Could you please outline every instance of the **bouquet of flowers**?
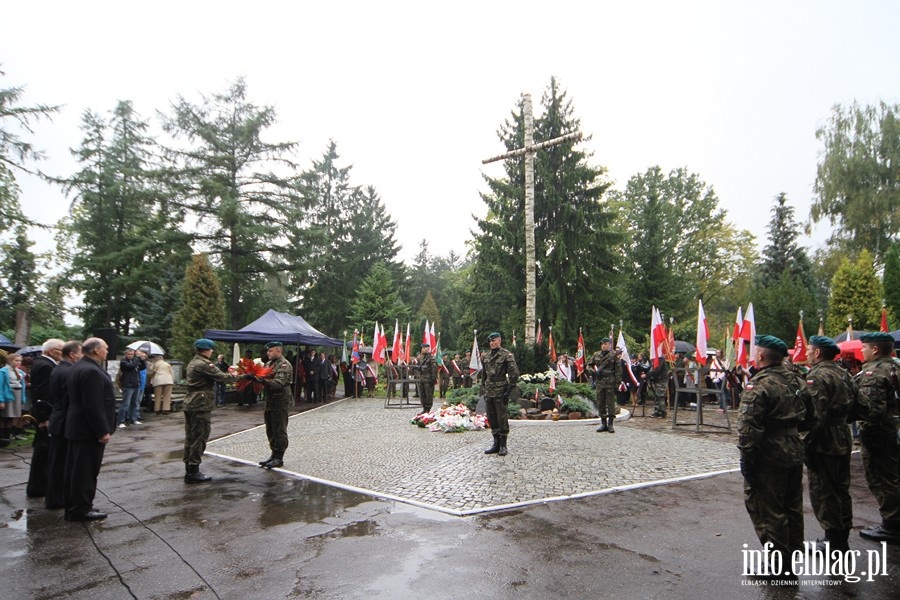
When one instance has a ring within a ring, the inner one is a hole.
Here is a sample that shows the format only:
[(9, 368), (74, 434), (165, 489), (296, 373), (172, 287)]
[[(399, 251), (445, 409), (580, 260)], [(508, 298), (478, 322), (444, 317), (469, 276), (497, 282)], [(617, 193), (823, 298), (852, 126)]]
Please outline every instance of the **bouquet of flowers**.
[(237, 372), (239, 376), (244, 375), (249, 375), (253, 378), (238, 379), (235, 385), (236, 390), (243, 392), (251, 384), (254, 393), (259, 393), (263, 388), (263, 384), (260, 380), (265, 378), (272, 374), (273, 370), (264, 366), (261, 361), (242, 358), (238, 366)]
[(458, 404), (441, 408), (437, 414), (428, 412), (417, 415), (412, 419), (411, 423), (427, 428), (429, 431), (451, 433), (467, 431), (482, 430), (486, 428), (487, 420), (485, 415), (474, 414), (463, 404)]

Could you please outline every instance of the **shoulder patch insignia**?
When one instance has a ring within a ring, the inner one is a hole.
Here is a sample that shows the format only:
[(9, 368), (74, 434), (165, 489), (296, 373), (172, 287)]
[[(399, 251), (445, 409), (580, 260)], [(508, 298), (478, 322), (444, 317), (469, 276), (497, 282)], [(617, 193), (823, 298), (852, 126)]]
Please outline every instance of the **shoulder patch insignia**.
[(873, 371), (869, 370), (871, 371), (866, 371), (865, 374), (866, 376), (870, 376), (874, 374), (874, 371)]
[(814, 384), (814, 380), (812, 379), (807, 379), (806, 382), (809, 386), (810, 385)]

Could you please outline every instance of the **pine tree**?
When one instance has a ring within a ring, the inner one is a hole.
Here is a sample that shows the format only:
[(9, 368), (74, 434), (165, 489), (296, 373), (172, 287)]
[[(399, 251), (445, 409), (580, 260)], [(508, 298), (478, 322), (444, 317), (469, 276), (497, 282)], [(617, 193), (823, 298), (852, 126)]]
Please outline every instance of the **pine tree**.
[(27, 230), (25, 224), (19, 223), (15, 229), (15, 238), (13, 243), (5, 243), (0, 246), (0, 280), (3, 285), (4, 293), (0, 299), (0, 328), (15, 328), (17, 311), (24, 310), (31, 312), (34, 304), (37, 299), (38, 281), (36, 258), (30, 248), (35, 244), (27, 237)]
[(390, 272), (384, 264), (378, 263), (373, 266), (369, 274), (360, 284), (350, 307), (348, 322), (366, 332), (372, 331), (376, 321), (385, 325), (396, 319), (406, 320), (408, 313), (408, 308), (404, 305)]
[(891, 317), (889, 323), (896, 328), (900, 328), (900, 253), (896, 244), (891, 244), (885, 255), (884, 268), (882, 281), (883, 283), (884, 299)]
[(244, 79), (238, 79), (226, 92), (202, 98), (201, 104), (193, 104), (180, 96), (172, 107), (172, 114), (164, 119), (164, 129), (178, 139), (184, 138), (190, 145), (186, 148), (169, 148), (168, 153), (177, 166), (174, 174), (189, 213), (197, 218), (199, 225), (191, 240), (202, 245), (220, 267), (225, 288), (228, 321), (233, 329), (246, 324), (249, 307), (255, 304), (247, 294), (258, 289), (252, 282), (284, 269), (284, 245), (275, 241), (284, 231), (287, 208), (296, 202), (295, 182), (291, 176), (279, 176), (271, 170), (280, 167), (292, 174), (296, 166), (290, 158), (297, 144), (292, 142), (272, 143), (263, 141), (263, 134), (276, 123), (276, 112), (271, 106), (259, 107), (248, 101)]
[(854, 263), (845, 258), (832, 280), (828, 314), (826, 322), (827, 332), (833, 336), (848, 328), (848, 317), (852, 317), (853, 328), (860, 330), (878, 330), (880, 323), (882, 292), (881, 284), (875, 272), (872, 254), (863, 249)]
[(417, 321), (421, 322), (423, 325), (426, 320), (430, 323), (434, 323), (436, 331), (441, 329), (442, 323), (440, 311), (430, 291), (425, 294), (426, 295), (415, 316)]
[(193, 342), (197, 339), (203, 337), (206, 329), (221, 329), (225, 323), (225, 314), (219, 279), (205, 254), (194, 255), (185, 273), (182, 289), (182, 301), (180, 310), (175, 315), (172, 328), (173, 338), (171, 355), (175, 358), (185, 361), (189, 360), (194, 354)]

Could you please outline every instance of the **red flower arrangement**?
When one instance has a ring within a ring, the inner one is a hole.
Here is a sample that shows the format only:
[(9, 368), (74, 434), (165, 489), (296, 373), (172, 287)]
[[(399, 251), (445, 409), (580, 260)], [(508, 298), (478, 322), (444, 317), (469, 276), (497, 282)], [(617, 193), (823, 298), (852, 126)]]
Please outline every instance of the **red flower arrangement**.
[(259, 393), (263, 388), (263, 384), (260, 380), (265, 378), (274, 373), (272, 369), (266, 367), (262, 364), (246, 358), (242, 358), (238, 366), (238, 375), (252, 375), (254, 379), (239, 379), (235, 384), (235, 388), (240, 392), (244, 391), (248, 385), (252, 385), (254, 393)]

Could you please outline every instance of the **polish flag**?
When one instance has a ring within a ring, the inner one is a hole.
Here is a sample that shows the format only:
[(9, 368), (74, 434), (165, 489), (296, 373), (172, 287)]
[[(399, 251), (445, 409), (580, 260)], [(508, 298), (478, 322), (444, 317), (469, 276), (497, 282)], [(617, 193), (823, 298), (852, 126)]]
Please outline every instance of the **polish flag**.
[(749, 348), (742, 364), (745, 366), (748, 364), (755, 364), (756, 332), (755, 320), (752, 303), (749, 303), (747, 311), (741, 329), (740, 338), (749, 343)]
[(411, 342), (410, 323), (408, 322), (406, 335), (404, 355), (404, 359), (407, 364), (411, 361)]
[(698, 318), (696, 344), (696, 360), (701, 365), (706, 365), (707, 359), (707, 344), (709, 337), (709, 330), (705, 314), (702, 303), (702, 300), (698, 300)]
[(624, 362), (625, 366), (630, 378), (635, 385), (639, 385), (638, 381), (632, 370), (631, 362), (632, 363), (630, 355), (628, 351), (623, 333), (620, 328), (618, 339), (616, 344), (616, 348), (621, 351), (621, 358)]
[(741, 331), (743, 324), (743, 319), (742, 308), (739, 306), (737, 310), (736, 318), (732, 335), (733, 345), (734, 343), (735, 364), (741, 365), (746, 367), (746, 360), (745, 351), (741, 337)]
[(431, 345), (431, 341), (429, 331), (429, 324), (426, 318), (423, 334), (422, 340), (422, 344), (427, 344)]
[(429, 335), (429, 341), (430, 347), (433, 353), (436, 351), (437, 343), (437, 338), (435, 332), (435, 325), (432, 321), (430, 328)]
[(378, 322), (376, 320), (373, 336), (373, 341), (372, 360), (377, 363), (382, 364), (383, 362), (383, 352), (384, 348), (381, 344), (382, 340), (379, 330)]
[(557, 354), (552, 336), (552, 327), (550, 327), (548, 340), (550, 360), (553, 364), (557, 362)]
[(395, 363), (395, 364), (399, 361), (401, 353), (401, 335), (399, 331), (399, 324), (398, 320), (395, 320), (395, 327), (392, 346), (391, 351), (391, 361)]
[(581, 328), (579, 328), (579, 334), (577, 344), (576, 356), (574, 361), (575, 367), (576, 365), (577, 376), (580, 376), (585, 370), (585, 347)]
[(471, 352), (471, 356), (469, 365), (470, 375), (474, 375), (481, 371), (482, 367), (480, 358), (480, 354), (477, 343), (477, 330), (474, 336), (472, 349)]
[(650, 338), (650, 357), (653, 362), (654, 367), (658, 367), (661, 359), (664, 358), (664, 347), (666, 336), (664, 324), (662, 322), (661, 316), (657, 308), (654, 305), (652, 308)]

